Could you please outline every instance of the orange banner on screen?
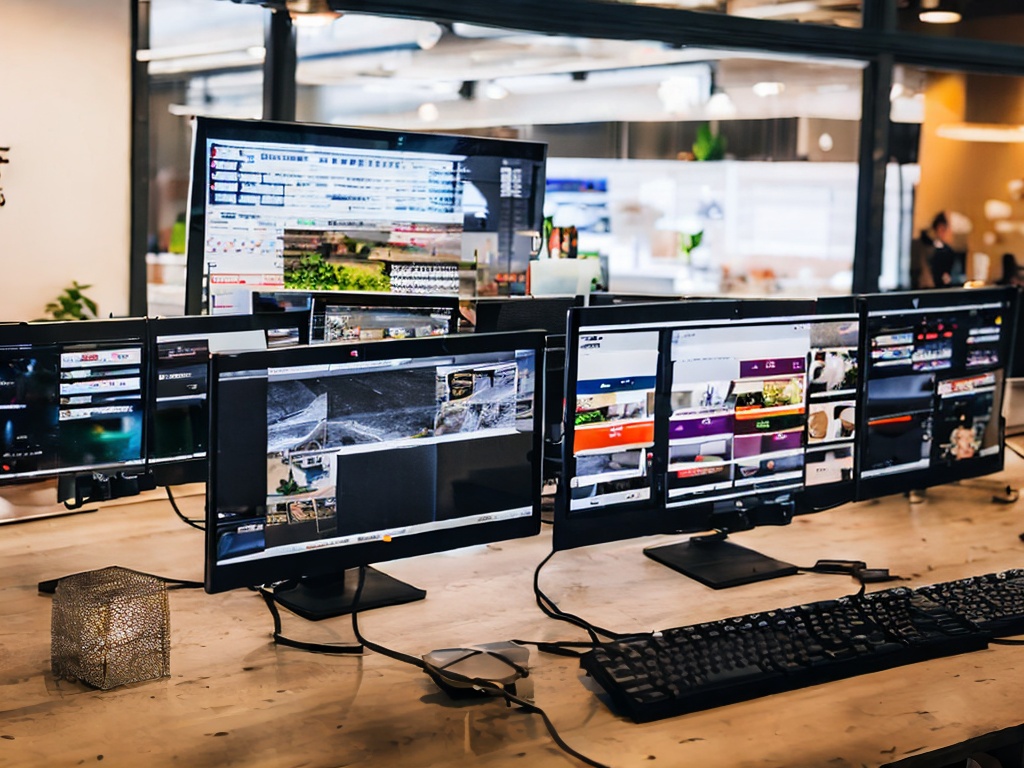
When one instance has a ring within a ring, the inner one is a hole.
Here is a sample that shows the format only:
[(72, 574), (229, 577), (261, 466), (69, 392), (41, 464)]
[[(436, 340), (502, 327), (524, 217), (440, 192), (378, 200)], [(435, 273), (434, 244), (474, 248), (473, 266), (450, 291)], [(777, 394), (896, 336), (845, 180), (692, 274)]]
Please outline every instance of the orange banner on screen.
[(617, 448), (629, 446), (652, 445), (654, 440), (654, 424), (652, 420), (635, 422), (610, 422), (601, 424), (576, 427), (574, 438), (574, 453)]
[(900, 416), (888, 417), (869, 420), (869, 426), (873, 427), (887, 424), (902, 423), (911, 421), (913, 417), (910, 415), (902, 415)]

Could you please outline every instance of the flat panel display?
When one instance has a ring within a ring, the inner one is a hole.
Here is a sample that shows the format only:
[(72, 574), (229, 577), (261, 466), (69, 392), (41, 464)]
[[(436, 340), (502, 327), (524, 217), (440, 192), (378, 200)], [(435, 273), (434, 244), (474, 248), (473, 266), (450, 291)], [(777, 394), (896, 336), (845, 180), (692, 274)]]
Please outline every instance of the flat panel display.
[(484, 334), (364, 343), (324, 345), (259, 353), (212, 356), (211, 482), (208, 493), (206, 587), (209, 592), (288, 579), (330, 579), (356, 566), (537, 533), (539, 529), (543, 335), (538, 333)]
[(144, 406), (146, 397), (145, 350), (146, 327), (144, 320), (94, 320), (50, 323), (0, 324), (0, 482), (20, 481), (111, 468), (128, 469), (145, 465)]
[(186, 308), (190, 313), (243, 311), (248, 291), (292, 288), (358, 290), (459, 294), (460, 269), (473, 271), (474, 293), (524, 294), (527, 264), (540, 248), (546, 144), (465, 136), (320, 125), (198, 118), (194, 135), (189, 221)]
[(1001, 414), (1005, 369), (1009, 356), (1014, 300), (1013, 289), (939, 290), (912, 294), (879, 294), (862, 298), (866, 319), (860, 432), (857, 493), (860, 499), (923, 488), (957, 479), (998, 471), (1003, 465), (1003, 424)]

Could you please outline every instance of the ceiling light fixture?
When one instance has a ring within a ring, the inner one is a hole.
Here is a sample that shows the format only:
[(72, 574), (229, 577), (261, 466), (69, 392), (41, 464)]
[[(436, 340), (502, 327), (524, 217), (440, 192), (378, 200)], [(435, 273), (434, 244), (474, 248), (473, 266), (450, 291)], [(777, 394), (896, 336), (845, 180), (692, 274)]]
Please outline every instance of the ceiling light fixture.
[(953, 5), (949, 0), (921, 0), (921, 4), (918, 19), (923, 22), (933, 24), (954, 24), (960, 22), (962, 18), (961, 14)]
[(328, 0), (286, 0), (285, 4), (293, 25), (297, 27), (311, 28), (328, 26), (342, 15), (330, 7)]
[(755, 83), (752, 87), (753, 92), (759, 97), (763, 98), (780, 95), (785, 89), (784, 83), (776, 81), (763, 81)]

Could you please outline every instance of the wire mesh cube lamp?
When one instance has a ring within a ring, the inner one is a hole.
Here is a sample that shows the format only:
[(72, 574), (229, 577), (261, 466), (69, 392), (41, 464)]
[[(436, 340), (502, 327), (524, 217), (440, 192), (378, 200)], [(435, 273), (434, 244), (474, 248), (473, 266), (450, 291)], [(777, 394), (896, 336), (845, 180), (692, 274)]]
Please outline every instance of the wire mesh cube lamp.
[(169, 676), (170, 635), (167, 585), (160, 579), (128, 569), (115, 566), (64, 577), (59, 581), (53, 598), (51, 633), (51, 667), (55, 677), (78, 680), (103, 690), (130, 683)]

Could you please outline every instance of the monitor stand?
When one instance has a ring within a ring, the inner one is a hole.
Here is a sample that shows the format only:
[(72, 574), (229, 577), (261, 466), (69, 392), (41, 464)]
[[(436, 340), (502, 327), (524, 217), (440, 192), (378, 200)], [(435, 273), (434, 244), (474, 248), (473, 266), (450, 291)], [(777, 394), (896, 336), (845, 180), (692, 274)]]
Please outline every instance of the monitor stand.
[(644, 549), (644, 555), (716, 590), (798, 573), (797, 566), (769, 557), (726, 540), (727, 534), (721, 531), (710, 535), (693, 537), (683, 542)]
[[(358, 569), (348, 569), (341, 577), (304, 578), (295, 583), (275, 588), (272, 594), (275, 602), (311, 622), (352, 613), (358, 581)], [(360, 612), (369, 609), (418, 601), (425, 598), (426, 591), (401, 581), (371, 567), (366, 567), (364, 583), (357, 608)]]

